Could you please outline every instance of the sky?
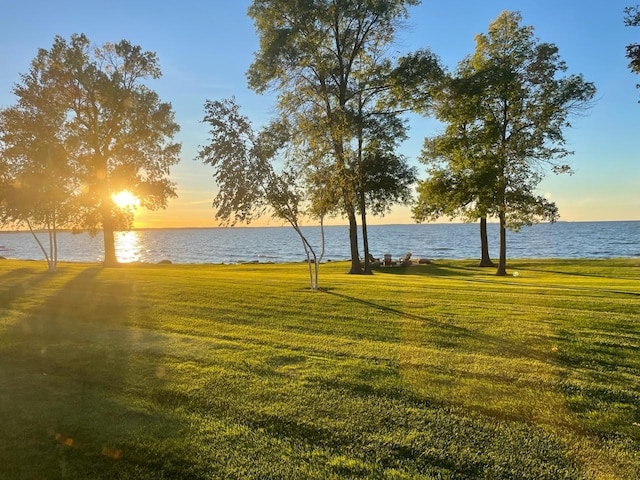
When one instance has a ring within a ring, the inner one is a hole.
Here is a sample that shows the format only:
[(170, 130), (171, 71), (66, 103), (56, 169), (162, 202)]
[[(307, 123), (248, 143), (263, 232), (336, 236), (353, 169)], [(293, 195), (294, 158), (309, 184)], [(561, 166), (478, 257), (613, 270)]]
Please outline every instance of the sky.
[[(0, 108), (15, 104), (12, 88), (41, 48), (50, 49), (56, 34), (68, 39), (73, 33), (84, 33), (96, 44), (124, 39), (157, 53), (164, 76), (149, 83), (163, 101), (171, 103), (181, 128), (177, 140), (182, 143), (181, 162), (171, 169), (171, 177), (177, 184), (178, 198), (171, 200), (167, 209), (154, 212), (138, 209), (135, 227), (217, 227), (211, 203), (216, 191), (211, 169), (195, 160), (198, 148), (208, 142), (207, 126), (201, 122), (205, 101), (234, 97), (257, 127), (267, 122), (275, 113), (274, 94), (259, 95), (248, 89), (245, 75), (258, 48), (258, 40), (252, 21), (246, 14), (250, 0), (109, 0), (1, 0), (0, 29)], [(640, 28), (624, 27), (623, 8), (634, 3), (617, 0), (586, 0), (577, 4), (569, 0), (423, 0), (419, 6), (410, 8), (410, 16), (391, 51), (400, 55), (428, 46), (450, 71), (475, 49), (474, 35), (487, 32), (488, 26), (503, 10), (520, 11), (524, 24), (533, 26), (535, 35), (542, 41), (556, 44), (570, 74), (581, 73), (597, 86), (596, 103), (586, 115), (573, 119), (572, 128), (566, 131), (567, 147), (576, 153), (569, 159), (575, 173), (570, 176), (549, 174), (539, 187), (539, 192), (556, 203), (563, 221), (640, 220), (640, 164), (637, 153), (640, 142), (640, 90), (635, 87), (640, 78), (628, 71), (624, 45), (640, 42)], [(424, 177), (424, 167), (417, 160), (425, 137), (439, 134), (444, 127), (432, 119), (411, 115), (409, 137), (400, 150)], [(369, 220), (373, 224), (413, 223), (409, 207), (396, 207), (389, 215)], [(264, 219), (259, 224), (279, 226), (280, 220)], [(335, 219), (330, 223), (343, 224), (345, 220)]]

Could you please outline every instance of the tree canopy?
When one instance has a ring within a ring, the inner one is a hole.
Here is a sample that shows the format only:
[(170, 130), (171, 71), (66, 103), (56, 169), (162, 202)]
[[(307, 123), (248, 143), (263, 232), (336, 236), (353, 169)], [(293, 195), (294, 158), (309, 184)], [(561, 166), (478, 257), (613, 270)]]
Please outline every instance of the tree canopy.
[[(204, 122), (210, 125), (210, 142), (201, 148), (196, 159), (213, 167), (213, 176), (218, 189), (212, 203), (216, 211), (215, 217), (224, 224), (249, 223), (255, 218), (267, 213), (290, 224), (301, 239), (308, 260), (311, 289), (318, 289), (318, 269), (322, 254), (319, 256), (300, 228), (300, 220), (304, 213), (306, 198), (301, 182), (301, 175), (289, 166), (282, 158), (290, 143), (291, 134), (285, 122), (273, 122), (258, 132), (254, 129), (250, 120), (240, 113), (240, 108), (234, 98), (206, 102)], [(280, 163), (281, 169), (274, 167), (276, 163)]]

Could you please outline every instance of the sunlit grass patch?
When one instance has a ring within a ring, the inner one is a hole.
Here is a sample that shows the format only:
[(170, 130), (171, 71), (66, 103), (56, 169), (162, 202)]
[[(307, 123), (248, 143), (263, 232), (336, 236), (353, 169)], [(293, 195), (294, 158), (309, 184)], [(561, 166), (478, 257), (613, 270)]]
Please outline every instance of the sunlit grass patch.
[(139, 265), (108, 269), (79, 264), (62, 264), (54, 276), (32, 262), (3, 261), (0, 284), (0, 418), (4, 431), (0, 446), (0, 478), (549, 478), (637, 478), (640, 461), (640, 270), (632, 259), (607, 261), (518, 261), (509, 267), (521, 275), (502, 279), (465, 261), (442, 262), (417, 268), (379, 270), (372, 276), (346, 276), (347, 264), (334, 263), (321, 266), (320, 292), (309, 291), (304, 264), (228, 266), (180, 265)]

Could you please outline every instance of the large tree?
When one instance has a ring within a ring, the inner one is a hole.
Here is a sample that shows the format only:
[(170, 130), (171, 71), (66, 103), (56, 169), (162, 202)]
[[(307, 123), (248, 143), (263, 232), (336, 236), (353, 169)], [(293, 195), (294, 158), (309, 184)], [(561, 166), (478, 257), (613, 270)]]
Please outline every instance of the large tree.
[(535, 191), (548, 169), (556, 173), (570, 172), (570, 167), (562, 161), (572, 153), (565, 146), (564, 130), (570, 126), (569, 118), (588, 108), (595, 94), (595, 85), (585, 81), (581, 75), (563, 75), (567, 68), (558, 53), (558, 48), (552, 44), (540, 42), (533, 34), (533, 27), (521, 25), (520, 13), (504, 11), (491, 23), (487, 34), (476, 35), (476, 51), (459, 65), (459, 75), (465, 79), (466, 87), (458, 91), (452, 101), (466, 105), (462, 110), (468, 112), (468, 118), (458, 118), (456, 131), (463, 126), (465, 131), (460, 137), (472, 147), (471, 154), (462, 152), (471, 161), (464, 164), (469, 170), (465, 175), (475, 185), (471, 191), (484, 214), (500, 219), (500, 257), (497, 274), (506, 276), (506, 228), (515, 229), (543, 219), (554, 221), (557, 216), (557, 207)]
[(62, 111), (62, 122), (56, 135), (65, 148), (66, 156), (74, 162), (74, 174), (82, 184), (82, 192), (78, 200), (79, 211), (83, 213), (78, 226), (93, 232), (103, 229), (105, 265), (118, 264), (115, 252), (114, 230), (131, 228), (132, 212), (120, 210), (114, 203), (113, 195), (125, 189), (139, 198), (142, 206), (152, 209), (165, 207), (168, 199), (175, 196), (175, 187), (168, 177), (170, 167), (179, 161), (180, 145), (172, 141), (178, 129), (170, 103), (161, 102), (157, 94), (147, 86), (148, 79), (158, 79), (161, 74), (157, 56), (124, 40), (115, 44), (107, 43), (101, 46), (92, 45), (86, 36), (74, 34), (69, 41), (57, 36), (50, 50), (40, 49), (30, 68), (14, 91), (20, 103), (44, 86), (52, 92), (56, 114)]
[(445, 124), (444, 134), (426, 139), (421, 155), (421, 161), (427, 165), (428, 178), (418, 183), (418, 199), (413, 208), (413, 216), (417, 221), (434, 220), (442, 216), (453, 218), (461, 218), (467, 221), (480, 221), (481, 267), (494, 266), (489, 254), (487, 230), (487, 215), (489, 208), (493, 203), (493, 194), (491, 188), (491, 180), (495, 175), (490, 149), (483, 145), (482, 138), (474, 138), (480, 131), (471, 127), (474, 119), (481, 113), (475, 110), (479, 102), (468, 100), (483, 93), (474, 80), (459, 74), (445, 77), (440, 83), (438, 90), (432, 97), (432, 110), (436, 118)]
[(282, 113), (293, 122), (300, 133), (299, 141), (322, 152), (330, 152), (333, 178), (329, 184), (339, 192), (340, 208), (349, 221), (351, 256), (351, 273), (362, 273), (359, 260), (356, 212), (362, 208), (362, 194), (358, 188), (364, 185), (360, 169), (363, 149), (363, 119), (374, 114), (383, 103), (382, 99), (389, 90), (388, 81), (393, 69), (390, 60), (385, 56), (399, 24), (407, 15), (407, 8), (419, 0), (316, 0), (301, 2), (293, 2), (286, 0), (255, 0), (248, 11), (255, 23), (260, 41), (260, 47), (248, 72), (249, 86), (260, 93), (272, 88), (279, 93), (278, 105)]

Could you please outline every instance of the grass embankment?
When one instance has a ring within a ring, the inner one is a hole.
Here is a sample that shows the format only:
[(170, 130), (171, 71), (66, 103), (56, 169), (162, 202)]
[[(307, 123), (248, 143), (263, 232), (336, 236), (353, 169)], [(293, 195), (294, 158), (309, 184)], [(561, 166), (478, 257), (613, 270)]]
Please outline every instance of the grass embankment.
[(138, 266), (104, 269), (92, 265), (62, 264), (57, 274), (44, 273), (44, 264), (3, 260), (0, 270), (0, 479), (382, 478), (509, 478), (526, 479), (593, 478), (640, 479), (640, 262), (636, 260), (601, 261), (513, 261), (509, 268), (520, 276), (499, 278), (464, 261), (378, 271), (373, 277), (347, 276), (345, 263), (321, 266), (322, 293), (308, 291), (305, 265), (200, 266), (196, 265)]

